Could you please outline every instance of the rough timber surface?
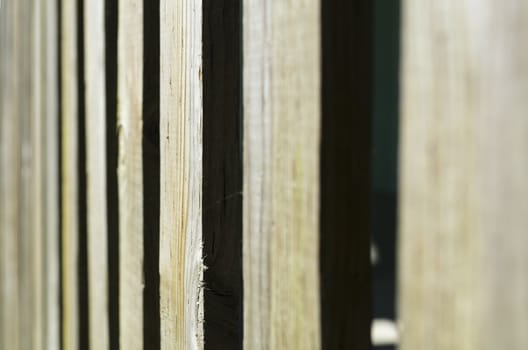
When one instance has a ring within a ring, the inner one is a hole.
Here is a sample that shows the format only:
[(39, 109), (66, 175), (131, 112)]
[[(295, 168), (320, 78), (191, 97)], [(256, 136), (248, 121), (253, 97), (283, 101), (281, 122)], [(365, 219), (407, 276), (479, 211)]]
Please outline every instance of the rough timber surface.
[(161, 349), (167, 350), (172, 349), (192, 350), (203, 348), (202, 227), (202, 87), (201, 79), (202, 65), (202, 2), (198, 0), (185, 0), (181, 1), (161, 0), (160, 5), (160, 184), (160, 308)]
[(276, 1), (249, 0), (243, 6), (243, 28), (244, 154), (243, 260), (244, 294), (244, 349), (316, 349), (320, 347), (319, 272), (319, 175), (320, 96), (320, 19), (319, 2), (314, 0)]

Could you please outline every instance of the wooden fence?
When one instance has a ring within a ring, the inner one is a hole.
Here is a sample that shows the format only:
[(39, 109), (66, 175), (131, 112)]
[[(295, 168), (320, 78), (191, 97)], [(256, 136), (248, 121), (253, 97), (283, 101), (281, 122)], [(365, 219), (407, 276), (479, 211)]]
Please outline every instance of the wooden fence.
[[(371, 343), (370, 198), (373, 44), (373, 9), (372, 0), (0, 0), (0, 349), (332, 349), (369, 349)], [(528, 74), (528, 4), (521, 0), (403, 0), (401, 88), (398, 322), (402, 349), (528, 349), (528, 257), (525, 246), (528, 223)]]

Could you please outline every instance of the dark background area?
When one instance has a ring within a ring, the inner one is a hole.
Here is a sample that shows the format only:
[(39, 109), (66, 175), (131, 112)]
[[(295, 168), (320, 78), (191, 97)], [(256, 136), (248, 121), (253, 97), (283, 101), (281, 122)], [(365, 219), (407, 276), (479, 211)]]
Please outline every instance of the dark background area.
[[(395, 319), (396, 315), (395, 303), (396, 289), (396, 282), (397, 242), (396, 238), (397, 220), (397, 202), (398, 198), (397, 183), (398, 138), (399, 86), (400, 22), (400, 0), (374, 0), (374, 34), (373, 57), (374, 61), (373, 74), (373, 106), (371, 192), (371, 221), (372, 243), (377, 247), (378, 261), (372, 270), (373, 318)], [(372, 347), (377, 350), (385, 350), (394, 349), (394, 346)]]

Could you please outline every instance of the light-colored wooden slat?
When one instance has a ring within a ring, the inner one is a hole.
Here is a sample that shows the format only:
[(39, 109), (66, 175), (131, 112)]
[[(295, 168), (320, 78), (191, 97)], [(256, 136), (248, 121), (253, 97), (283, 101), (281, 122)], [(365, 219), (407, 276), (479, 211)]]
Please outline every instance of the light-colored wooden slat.
[(243, 15), (244, 41), (244, 206), (243, 243), (244, 299), (244, 349), (315, 349), (320, 348), (318, 236), (320, 97), (319, 2), (312, 0), (278, 1), (265, 1), (249, 0), (244, 5)]
[(403, 10), (403, 94), (401, 136), (400, 295), (399, 301), (402, 327), (401, 349), (528, 349), (528, 277), (527, 231), (528, 223), (528, 117), (528, 40), (528, 3), (522, 0), (498, 1), (449, 0), (445, 1), (405, 0)]
[[(0, 120), (0, 166), (5, 169), (5, 164), (9, 154), (5, 150), (10, 149), (8, 145), (5, 141), (6, 138), (4, 132), (7, 128), (6, 122), (9, 117), (10, 106), (7, 100), (9, 84), (8, 66), (10, 66), (9, 29), (8, 5), (0, 12), (0, 112), (3, 117)], [(7, 338), (5, 326), (6, 318), (6, 312), (8, 308), (5, 304), (7, 296), (7, 290), (6, 286), (8, 282), (7, 277), (8, 275), (6, 267), (9, 263), (7, 257), (8, 252), (3, 248), (8, 240), (5, 236), (9, 234), (6, 228), (6, 197), (5, 197), (7, 190), (6, 185), (9, 172), (5, 171), (0, 172), (0, 229), (3, 233), (0, 237), (0, 345), (5, 347), (6, 343), (5, 339)]]
[(185, 0), (181, 1), (161, 0), (160, 5), (160, 203), (160, 306), (161, 348), (165, 350), (172, 349), (203, 349), (203, 292), (201, 283), (203, 274), (202, 251), (201, 181), (202, 177), (202, 88), (201, 80), (202, 14), (202, 2), (198, 0)]
[(87, 237), (88, 259), (88, 290), (89, 336), (90, 348), (94, 350), (104, 350), (109, 348), (108, 272), (108, 257), (106, 169), (106, 97), (105, 74), (105, 21), (104, 0), (84, 1), (84, 21), (85, 91), (86, 168), (87, 176)]
[(120, 284), (119, 309), (120, 345), (122, 349), (143, 350), (143, 289), (144, 285), (143, 274), (143, 184), (142, 161), (142, 120), (143, 64), (143, 0), (119, 0), (118, 54), (118, 102), (119, 159), (118, 170), (119, 196), (119, 255), (120, 259), (119, 274)]
[(45, 219), (44, 227), (46, 279), (45, 284), (45, 324), (46, 330), (45, 339), (46, 349), (60, 349), (60, 315), (59, 300), (60, 296), (59, 269), (59, 152), (58, 95), (58, 38), (57, 34), (58, 26), (58, 4), (56, 0), (47, 0), (41, 14), (43, 18), (43, 36), (44, 48), (43, 56), (45, 71), (43, 82), (43, 94), (45, 119), (43, 128), (44, 138), (43, 152), (45, 157), (45, 170), (44, 181), (45, 197), (44, 201)]
[(29, 16), (31, 20), (30, 26), (31, 40), (30, 84), (31, 92), (29, 124), (30, 162), (29, 187), (31, 191), (28, 195), (30, 211), (25, 215), (30, 215), (29, 237), (31, 269), (31, 287), (30, 291), (32, 302), (31, 318), (32, 327), (30, 335), (26, 333), (26, 337), (30, 337), (33, 345), (32, 349), (36, 350), (45, 349), (45, 283), (46, 269), (45, 264), (44, 233), (45, 235), (44, 218), (46, 206), (44, 200), (45, 161), (44, 128), (45, 123), (44, 102), (45, 80), (43, 63), (44, 41), (44, 32), (42, 14), (43, 10), (42, 1), (31, 0)]
[(19, 198), (18, 217), (19, 222), (17, 235), (19, 256), (18, 265), (18, 288), (20, 300), (19, 309), (20, 322), (19, 327), (19, 345), (21, 349), (32, 349), (38, 345), (35, 335), (38, 331), (37, 301), (32, 296), (38, 294), (35, 274), (34, 247), (33, 242), (35, 237), (33, 233), (35, 220), (34, 211), (34, 200), (33, 196), (35, 188), (33, 181), (35, 166), (35, 150), (32, 146), (32, 122), (35, 103), (32, 76), (34, 70), (33, 61), (35, 53), (32, 46), (34, 37), (32, 4), (31, 0), (16, 1), (16, 11), (17, 32), (15, 36), (15, 53), (18, 64), (15, 77), (18, 81), (15, 100), (18, 106), (15, 119), (19, 124), (19, 144), (15, 146), (20, 148), (20, 179), (17, 190)]
[(79, 231), (78, 200), (78, 123), (79, 116), (78, 109), (78, 66), (77, 43), (77, 0), (61, 0), (61, 8), (61, 78), (61, 137), (62, 141), (61, 150), (61, 184), (62, 190), (61, 217), (62, 281), (62, 342), (64, 350), (77, 350), (79, 346), (78, 281), (78, 235)]
[[(45, 24), (47, 18), (41, 1), (25, 0), (21, 1), (6, 1), (2, 6), (2, 44), (2, 115), (2, 194), (0, 198), (2, 235), (1, 239), (2, 251), (2, 297), (1, 348), (12, 349), (45, 349), (47, 336), (46, 299), (48, 294), (46, 252), (46, 218), (48, 211), (45, 192), (48, 166), (45, 140), (46, 132), (47, 83), (45, 54), (47, 47)], [(54, 242), (54, 259), (58, 259), (58, 237), (55, 229)], [(55, 304), (58, 312), (58, 290), (55, 284)], [(54, 113), (53, 131), (57, 132), (56, 113)], [(56, 43), (57, 37), (53, 36), (50, 40)], [(55, 276), (58, 277), (58, 266), (56, 265)], [(54, 158), (59, 157), (55, 148)], [(55, 58), (53, 70), (58, 64)], [(56, 206), (53, 213), (59, 215)], [(55, 174), (54, 181), (59, 181)]]
[(17, 117), (18, 106), (17, 101), (17, 87), (19, 82), (16, 78), (18, 67), (16, 51), (16, 40), (17, 26), (16, 9), (17, 3), (13, 1), (4, 1), (0, 14), (0, 54), (1, 76), (0, 84), (1, 88), (0, 119), (0, 164), (2, 171), (0, 171), (0, 259), (0, 288), (1, 292), (0, 301), (1, 319), (0, 348), (19, 350), (19, 328), (20, 318), (19, 314), (18, 251), (18, 212), (19, 202), (18, 191), (20, 176), (20, 149), (18, 145), (19, 125)]

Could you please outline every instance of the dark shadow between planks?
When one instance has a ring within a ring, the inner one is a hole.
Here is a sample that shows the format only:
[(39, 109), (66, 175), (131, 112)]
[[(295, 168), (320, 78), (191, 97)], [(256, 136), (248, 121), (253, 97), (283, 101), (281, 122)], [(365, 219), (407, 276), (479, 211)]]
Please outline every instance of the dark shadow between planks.
[(322, 10), (322, 129), (320, 171), (321, 218), (320, 225), (321, 315), (323, 349), (370, 349), (371, 300), (370, 273), (370, 186), (372, 75), (372, 0), (341, 1), (337, 0), (321, 0)]
[(160, 291), (159, 287), (160, 279), (159, 273), (160, 203), (160, 137), (159, 133), (160, 111), (160, 9), (159, 0), (143, 0), (144, 15), (143, 24), (144, 28), (143, 49), (143, 105), (142, 109), (143, 123), (143, 137), (142, 141), (143, 157), (143, 210), (144, 268), (145, 287), (143, 297), (143, 340), (145, 349), (154, 350), (160, 350)]
[(241, 192), (242, 188), (241, 79), (241, 0), (203, 0), (203, 6), (203, 197), (202, 201), (203, 215), (203, 255), (206, 268), (204, 272), (204, 318), (205, 348), (209, 350), (216, 349), (242, 349), (242, 197)]

